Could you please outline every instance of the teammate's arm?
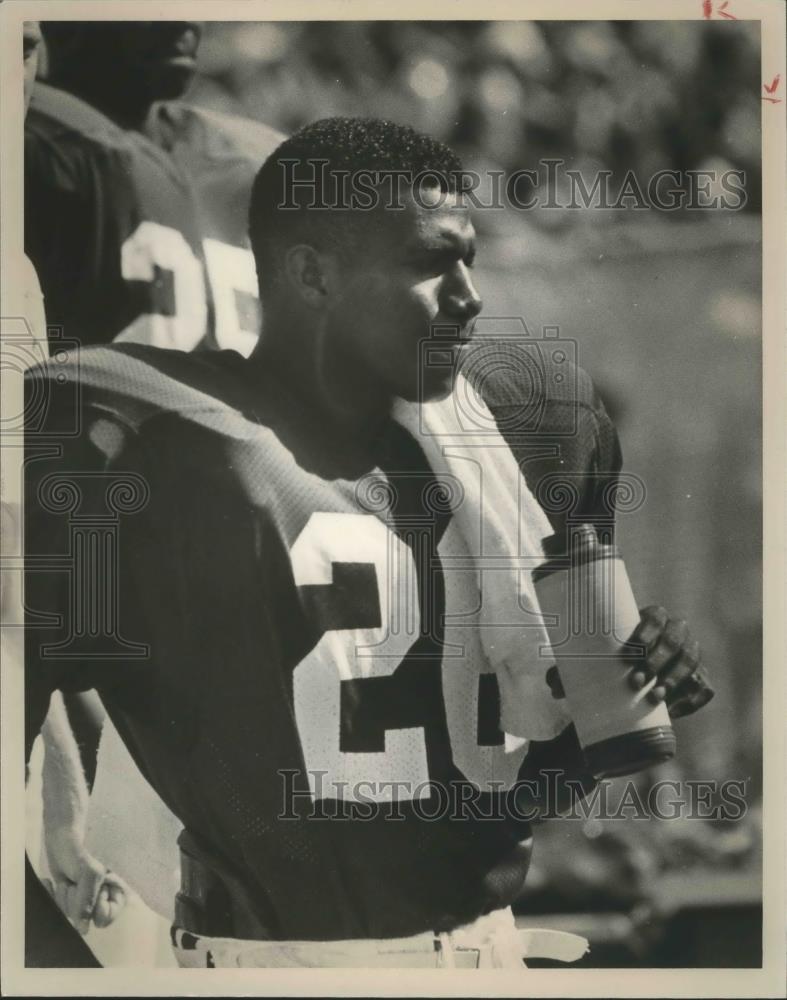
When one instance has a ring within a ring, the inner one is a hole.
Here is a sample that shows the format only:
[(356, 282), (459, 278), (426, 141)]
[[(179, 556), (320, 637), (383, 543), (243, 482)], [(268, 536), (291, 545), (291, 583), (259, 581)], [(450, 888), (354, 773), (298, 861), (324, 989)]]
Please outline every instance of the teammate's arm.
[(52, 891), (59, 906), (82, 934), (87, 933), (91, 919), (100, 927), (108, 926), (117, 916), (126, 902), (123, 883), (89, 853), (84, 846), (89, 795), (77, 744), (72, 732), (61, 693), (56, 691), (52, 696), (48, 714), (42, 729), (44, 756), (42, 780), (44, 845), (52, 881)]
[[(47, 380), (44, 367), (26, 375), (26, 413), (31, 416), (26, 429), (24, 546), (25, 556), (25, 625), (24, 636), (25, 734), (27, 758), (37, 734), (42, 733), (45, 747), (44, 774), (44, 810), (45, 844), (54, 879), (53, 891), (63, 909), (83, 933), (91, 917), (99, 927), (108, 925), (124, 905), (123, 884), (89, 857), (82, 846), (87, 795), (78, 752), (57, 690), (83, 690), (93, 687), (97, 676), (122, 669), (122, 663), (93, 662), (89, 671), (83, 662), (58, 655), (57, 647), (74, 629), (69, 561), (72, 557), (69, 514), (60, 509), (60, 502), (70, 497), (90, 504), (90, 483), (97, 482), (105, 468), (105, 458), (92, 440), (88, 428), (75, 428), (76, 405), (70, 385), (60, 388), (55, 380)], [(27, 872), (28, 890), (27, 924), (36, 942), (35, 965), (49, 965), (46, 942), (40, 927), (49, 926), (59, 941), (58, 954), (72, 953), (74, 960), (62, 964), (83, 964), (84, 949), (64, 935), (63, 924), (51, 916), (38, 887), (30, 888), (30, 868)], [(44, 417), (31, 427), (45, 399)]]
[(24, 227), (25, 252), (34, 264), (42, 290), (49, 326), (62, 327), (71, 335), (84, 336), (84, 330), (72, 326), (74, 302), (86, 277), (97, 266), (88, 251), (91, 244), (89, 227), (94, 214), (85, 190), (86, 183), (71, 148), (58, 149), (50, 139), (38, 133), (33, 125), (26, 126), (25, 140)]

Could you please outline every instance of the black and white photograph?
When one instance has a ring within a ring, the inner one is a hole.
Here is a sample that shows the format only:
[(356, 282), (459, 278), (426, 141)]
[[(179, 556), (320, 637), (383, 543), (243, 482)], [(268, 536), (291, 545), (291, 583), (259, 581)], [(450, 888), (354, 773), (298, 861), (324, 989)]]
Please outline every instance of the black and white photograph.
[(783, 579), (784, 523), (785, 7), (769, 0), (583, 4), (441, 4), (434, 10), (382, 5), (10, 2), (3, 5), (2, 569), (3, 991), (9, 995), (343, 995), (781, 996), (785, 987)]

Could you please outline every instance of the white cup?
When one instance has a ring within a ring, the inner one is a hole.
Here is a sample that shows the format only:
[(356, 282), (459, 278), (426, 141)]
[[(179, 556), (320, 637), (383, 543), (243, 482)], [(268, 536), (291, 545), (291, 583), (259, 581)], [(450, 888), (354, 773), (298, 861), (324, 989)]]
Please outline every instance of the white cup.
[(632, 668), (621, 658), (622, 646), (630, 639), (641, 618), (618, 547), (600, 542), (592, 526), (584, 525), (570, 534), (568, 553), (550, 559), (533, 573), (541, 610), (572, 719), (591, 772), (598, 778), (631, 774), (670, 759), (675, 753), (675, 738), (665, 703), (653, 705), (646, 697), (656, 680), (635, 692), (627, 680)]

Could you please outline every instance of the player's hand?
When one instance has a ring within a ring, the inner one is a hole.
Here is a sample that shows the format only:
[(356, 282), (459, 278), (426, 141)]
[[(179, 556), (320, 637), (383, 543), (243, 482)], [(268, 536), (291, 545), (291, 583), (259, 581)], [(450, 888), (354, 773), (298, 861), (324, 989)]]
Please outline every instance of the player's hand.
[(80, 933), (86, 934), (92, 921), (98, 927), (106, 927), (116, 919), (126, 903), (126, 891), (124, 883), (87, 852), (77, 836), (68, 831), (60, 831), (48, 834), (46, 845), (47, 856), (52, 877), (47, 886), (61, 909)]
[(127, 898), (127, 888), (124, 881), (110, 871), (106, 871), (93, 912), (93, 921), (96, 927), (104, 928), (112, 924), (122, 911), (126, 904)]
[(650, 606), (640, 610), (641, 620), (628, 643), (630, 654), (626, 658), (631, 667), (629, 682), (634, 690), (640, 690), (649, 684), (653, 685), (646, 696), (654, 705), (665, 701), (671, 717), (676, 718), (696, 712), (711, 700), (715, 693), (700, 665), (701, 654), (699, 644), (691, 635), (687, 623), (679, 619), (671, 619), (663, 607)]

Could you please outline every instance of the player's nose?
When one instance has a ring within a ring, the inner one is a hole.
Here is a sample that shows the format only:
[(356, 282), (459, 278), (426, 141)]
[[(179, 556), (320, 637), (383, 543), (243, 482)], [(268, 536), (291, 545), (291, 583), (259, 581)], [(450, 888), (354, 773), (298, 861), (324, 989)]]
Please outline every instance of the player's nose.
[(483, 308), (483, 301), (477, 291), (471, 279), (468, 267), (460, 261), (455, 275), (444, 285), (445, 300), (442, 304), (442, 311), (450, 318), (464, 325), (476, 318)]

